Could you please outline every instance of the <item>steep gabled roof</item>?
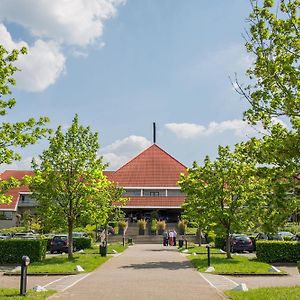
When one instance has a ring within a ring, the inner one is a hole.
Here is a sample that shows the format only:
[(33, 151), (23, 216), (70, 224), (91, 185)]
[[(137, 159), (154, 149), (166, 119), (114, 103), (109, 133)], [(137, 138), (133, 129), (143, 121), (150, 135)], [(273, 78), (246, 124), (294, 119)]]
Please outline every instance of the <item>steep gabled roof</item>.
[(181, 173), (186, 173), (187, 167), (182, 164), (169, 154), (155, 144), (154, 144), (148, 148), (123, 166), (110, 176), (110, 180), (115, 182), (124, 187), (176, 187)]
[[(29, 192), (29, 190), (27, 186), (19, 186), (21, 187), (14, 188), (9, 190), (6, 194), (7, 195), (12, 196), (12, 201), (8, 204), (0, 204), (0, 210), (16, 211), (20, 194), (20, 193), (25, 192)], [(1, 180), (6, 180), (12, 177), (17, 178), (15, 179), (21, 180), (23, 179), (25, 175), (31, 176), (34, 174), (33, 171), (23, 170), (7, 170), (1, 174), (0, 177)]]

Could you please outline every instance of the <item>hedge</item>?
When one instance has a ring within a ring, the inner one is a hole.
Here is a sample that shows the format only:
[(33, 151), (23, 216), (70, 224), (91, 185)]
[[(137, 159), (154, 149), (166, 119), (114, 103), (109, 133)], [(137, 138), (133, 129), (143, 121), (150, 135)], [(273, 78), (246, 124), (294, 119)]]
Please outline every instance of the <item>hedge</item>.
[(256, 241), (256, 256), (259, 261), (268, 262), (296, 262), (300, 260), (300, 242), (284, 241)]
[(22, 256), (26, 255), (29, 257), (31, 262), (38, 261), (45, 259), (46, 253), (46, 247), (47, 243), (46, 240), (17, 239), (5, 239), (0, 241), (0, 264), (11, 264), (15, 263), (20, 264), (22, 260)]
[(73, 246), (77, 251), (82, 249), (91, 248), (92, 243), (92, 239), (90, 238), (82, 237), (80, 238), (73, 238)]

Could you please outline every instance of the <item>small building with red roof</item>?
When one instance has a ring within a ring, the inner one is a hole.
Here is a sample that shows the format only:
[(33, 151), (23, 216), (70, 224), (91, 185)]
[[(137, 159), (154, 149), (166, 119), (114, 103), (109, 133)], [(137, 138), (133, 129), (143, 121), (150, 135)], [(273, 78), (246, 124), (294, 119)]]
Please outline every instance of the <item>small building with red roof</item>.
[[(148, 148), (128, 162), (116, 171), (104, 171), (104, 173), (110, 181), (114, 182), (125, 191), (124, 196), (128, 198), (129, 200), (123, 209), (127, 217), (133, 219), (146, 217), (150, 216), (151, 212), (155, 211), (159, 218), (176, 222), (182, 210), (181, 206), (185, 199), (185, 195), (180, 190), (178, 183), (181, 173), (186, 173), (187, 167), (181, 163), (157, 145), (153, 144)], [(0, 227), (9, 227), (16, 226), (18, 220), (17, 216), (22, 214), (26, 209), (34, 210), (36, 204), (35, 200), (31, 198), (31, 194), (27, 186), (22, 186), (11, 190), (6, 194), (12, 196), (12, 200), (10, 204), (0, 204)], [(4, 180), (13, 177), (20, 180), (26, 175), (33, 175), (33, 171), (22, 171), (8, 170), (1, 174), (1, 179)]]

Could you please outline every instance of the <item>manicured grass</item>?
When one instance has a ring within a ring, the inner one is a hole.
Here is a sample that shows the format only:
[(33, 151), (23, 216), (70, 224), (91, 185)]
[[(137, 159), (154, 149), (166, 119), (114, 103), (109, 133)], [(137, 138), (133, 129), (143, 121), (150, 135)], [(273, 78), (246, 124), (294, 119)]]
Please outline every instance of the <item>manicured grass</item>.
[(299, 299), (300, 291), (300, 286), (295, 286), (293, 287), (282, 287), (266, 288), (252, 289), (246, 292), (240, 291), (226, 291), (225, 294), (231, 298), (229, 299), (238, 300), (297, 300)]
[[(188, 253), (193, 254), (191, 253), (206, 254), (207, 252), (207, 248), (204, 246), (196, 246), (195, 244), (191, 243), (189, 243), (188, 246)], [(210, 253), (220, 254), (220, 249), (214, 248), (210, 248)], [(178, 248), (181, 252), (185, 250), (185, 245), (184, 247)]]
[[(43, 262), (35, 262), (29, 265), (28, 269), (28, 273), (63, 273), (69, 273), (74, 271), (77, 265), (79, 265), (87, 272), (91, 272), (109, 259), (109, 256), (105, 257), (101, 257), (99, 253), (99, 246), (95, 246), (89, 249), (85, 249), (83, 253), (74, 253), (74, 256), (72, 260), (68, 260), (67, 254), (61, 255), (56, 255), (50, 258), (46, 258)], [(112, 252), (112, 248), (119, 252), (124, 251), (128, 246), (123, 247), (122, 245), (118, 244), (112, 244), (108, 246), (108, 254)]]
[(29, 290), (28, 289), (27, 294), (25, 297), (19, 295), (19, 289), (7, 288), (0, 288), (0, 300), (4, 300), (4, 299), (8, 300), (23, 299), (33, 299), (40, 300), (45, 299), (51, 295), (55, 293), (56, 292), (51, 290), (44, 292), (36, 292)]
[[(215, 274), (271, 274), (268, 271), (270, 265), (266, 263), (260, 262), (255, 259), (250, 259), (244, 256), (235, 256), (234, 254), (232, 259), (227, 259), (225, 255), (215, 254), (211, 256), (211, 264), (215, 269)], [(207, 255), (198, 255), (196, 256), (190, 256), (188, 257), (191, 261), (193, 265), (198, 271), (203, 272), (207, 269)], [(271, 273), (274, 275), (280, 275), (285, 272), (280, 273)]]

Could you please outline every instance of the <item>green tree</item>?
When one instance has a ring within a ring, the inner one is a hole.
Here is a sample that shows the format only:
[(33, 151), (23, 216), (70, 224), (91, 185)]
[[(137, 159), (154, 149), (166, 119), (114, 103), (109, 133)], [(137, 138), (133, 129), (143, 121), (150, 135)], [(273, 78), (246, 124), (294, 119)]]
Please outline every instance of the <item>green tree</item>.
[[(238, 86), (237, 91), (248, 100), (250, 107), (244, 114), (245, 118), (253, 125), (260, 121), (269, 132), (261, 140), (253, 139), (249, 142), (251, 150), (255, 149), (258, 161), (263, 164), (268, 164), (277, 175), (278, 169), (284, 168), (280, 181), (292, 182), (300, 171), (300, 94), (299, 90), (300, 84), (300, 12), (300, 0), (266, 0), (262, 1), (250, 0), (252, 11), (249, 17), (250, 27), (246, 44), (246, 49), (254, 58), (254, 64), (246, 71), (251, 83), (245, 87), (236, 82)], [(286, 194), (290, 195), (291, 206), (298, 200), (298, 210), (300, 206), (299, 188), (293, 189), (287, 187)], [(274, 117), (287, 122), (288, 128), (280, 124), (274, 125)]]
[[(47, 117), (42, 117), (37, 120), (31, 118), (26, 121), (14, 123), (2, 122), (0, 126), (0, 164), (9, 164), (16, 160), (20, 160), (21, 156), (15, 150), (16, 147), (24, 147), (30, 144), (34, 144), (39, 139), (46, 136), (49, 131), (48, 129), (44, 128), (45, 123), (49, 121)], [(13, 77), (14, 73), (20, 70), (14, 65), (20, 53), (25, 55), (27, 51), (26, 49), (8, 51), (0, 44), (0, 115), (3, 117), (7, 115), (8, 111), (12, 109), (16, 104), (16, 100), (11, 95), (11, 87), (15, 85), (16, 81)], [(11, 200), (11, 196), (5, 196), (3, 193), (9, 189), (18, 186), (19, 183), (16, 179), (12, 178), (10, 180), (0, 181), (0, 203), (7, 203)]]
[(297, 130), (299, 129), (300, 105), (300, 96), (299, 92), (300, 80), (300, 70), (299, 66), (300, 48), (300, 16), (299, 12), (300, 4), (300, 0), (266, 0), (262, 1), (254, 0), (250, 0), (252, 7), (252, 11), (249, 17), (250, 28), (246, 45), (247, 50), (255, 59), (253, 65), (246, 71), (252, 83), (244, 88), (240, 84), (238, 90), (249, 102), (251, 106), (245, 113), (246, 118), (251, 122), (263, 121), (265, 126), (272, 126), (272, 117), (277, 117), (286, 116), (290, 121), (292, 126)]
[(202, 167), (194, 163), (192, 169), (188, 169), (188, 175), (182, 175), (179, 183), (183, 192), (187, 193), (187, 203), (194, 208), (184, 212), (195, 219), (195, 211), (200, 212), (199, 218), (203, 217), (209, 225), (215, 224), (221, 231), (226, 241), (226, 246), (227, 258), (231, 258), (230, 249), (230, 233), (239, 232), (257, 224), (252, 214), (257, 211), (257, 208), (264, 206), (262, 200), (267, 197), (266, 188), (268, 187), (263, 178), (258, 176), (256, 162), (253, 158), (244, 155), (243, 147), (236, 146), (235, 151), (231, 152), (229, 147), (218, 147), (218, 156), (215, 161), (211, 161), (207, 156)]
[(98, 133), (92, 133), (89, 127), (84, 127), (79, 124), (78, 116), (76, 115), (73, 120), (71, 126), (64, 135), (60, 126), (53, 136), (49, 138), (49, 147), (40, 155), (41, 165), (33, 164), (35, 176), (31, 180), (30, 188), (33, 192), (33, 196), (37, 201), (39, 205), (39, 213), (49, 218), (53, 217), (52, 222), (59, 220), (59, 224), (66, 223), (68, 230), (69, 248), (68, 257), (73, 258), (72, 247), (73, 241), (72, 234), (75, 222), (83, 215), (94, 214), (97, 209), (99, 217), (106, 213), (103, 209), (108, 198), (109, 193), (108, 191), (111, 185), (103, 173), (105, 166), (102, 162), (102, 158), (97, 156), (99, 148), (98, 137)]

